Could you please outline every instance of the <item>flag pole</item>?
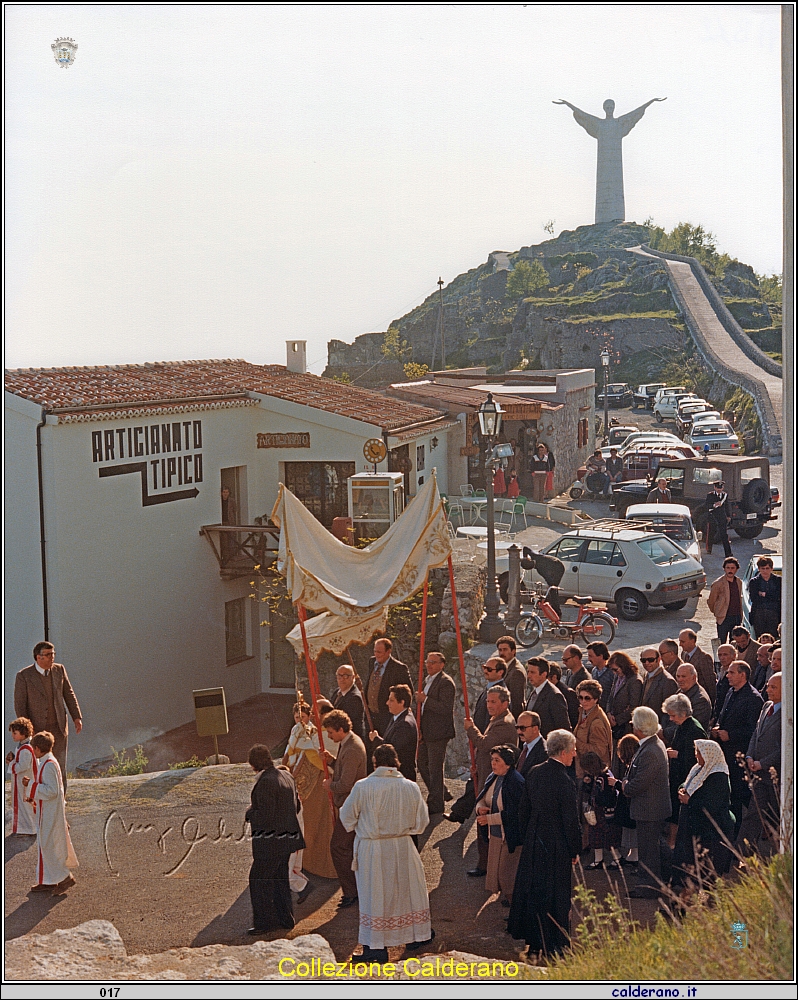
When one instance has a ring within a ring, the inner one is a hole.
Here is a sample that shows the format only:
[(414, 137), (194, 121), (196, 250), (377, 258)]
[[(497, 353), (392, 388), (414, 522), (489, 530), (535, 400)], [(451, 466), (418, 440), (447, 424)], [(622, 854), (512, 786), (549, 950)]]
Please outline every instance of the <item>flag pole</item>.
[[(423, 593), (421, 627), (420, 637), (419, 672), (418, 678), (417, 693), (423, 690), (424, 678), (426, 630), (428, 599), (428, 573), (424, 582)], [(418, 757), (418, 751), (421, 740), (421, 722), (422, 704), (417, 701), (416, 710), (416, 717), (418, 736), (416, 747), (416, 760)]]
[[(312, 709), (319, 742), (319, 753), (321, 758), (325, 780), (330, 778), (329, 770), (325, 756), (322, 727), (318, 704), (318, 699), (320, 695), (320, 689), (317, 668), (310, 655), (309, 646), (305, 629), (306, 613), (304, 608), (300, 603), (296, 604), (309, 682), (311, 689)], [(335, 811), (332, 793), (328, 786), (327, 790), (330, 804), (335, 819)]]
[[(448, 561), (448, 566), (452, 604), (452, 611), (454, 619), (462, 687), (465, 719), (471, 719), (470, 715), (461, 631), (457, 603), (455, 581), (452, 558), (449, 554)], [(476, 757), (474, 744), (468, 740), (471, 760), (471, 774), (474, 786), (475, 794), (479, 793), (477, 786), (477, 778)]]

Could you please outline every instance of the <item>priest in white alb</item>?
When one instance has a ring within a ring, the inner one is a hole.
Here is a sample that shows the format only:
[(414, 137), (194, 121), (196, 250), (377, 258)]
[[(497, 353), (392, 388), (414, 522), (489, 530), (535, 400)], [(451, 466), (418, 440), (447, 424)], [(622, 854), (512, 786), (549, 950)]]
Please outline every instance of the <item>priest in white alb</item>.
[(37, 883), (31, 888), (32, 892), (63, 891), (76, 883), (69, 869), (79, 866), (73, 848), (66, 819), (64, 791), (60, 766), (52, 751), (55, 741), (54, 736), (45, 730), (34, 735), (30, 742), (37, 761), (37, 776), (30, 788), (29, 800), (35, 804), (38, 823), (38, 844)]
[(407, 945), (410, 951), (430, 942), (434, 936), (431, 926), (429, 900), (422, 863), (412, 837), (426, 830), (430, 818), (418, 785), (402, 776), (398, 769), (398, 757), (392, 744), (383, 744), (374, 751), (374, 773), (356, 783), (340, 810), (339, 818), (345, 829), (356, 833), (353, 867), (357, 880), (360, 918), (359, 941), (363, 946), (363, 960), (386, 963), (389, 947)]

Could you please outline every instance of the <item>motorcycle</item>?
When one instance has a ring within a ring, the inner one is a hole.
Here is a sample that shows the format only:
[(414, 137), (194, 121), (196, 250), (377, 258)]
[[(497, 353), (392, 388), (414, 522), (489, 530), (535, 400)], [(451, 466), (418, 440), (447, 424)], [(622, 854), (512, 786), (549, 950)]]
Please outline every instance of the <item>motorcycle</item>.
[[(602, 498), (607, 498), (611, 496), (611, 492), (605, 492), (603, 488), (606, 481), (605, 475), (600, 473), (588, 473), (580, 480), (576, 480), (569, 490), (569, 494), (572, 499), (577, 500), (586, 495), (588, 500), (596, 500)], [(608, 490), (610, 486), (608, 483)]]
[(515, 637), (519, 644), (527, 648), (534, 647), (543, 637), (571, 641), (581, 638), (587, 642), (599, 640), (609, 645), (614, 639), (618, 621), (603, 608), (594, 605), (592, 597), (575, 596), (571, 598), (578, 606), (576, 621), (563, 621), (553, 605), (559, 606), (559, 590), (556, 586), (545, 589), (539, 584), (532, 595), (531, 609), (524, 612), (515, 629)]

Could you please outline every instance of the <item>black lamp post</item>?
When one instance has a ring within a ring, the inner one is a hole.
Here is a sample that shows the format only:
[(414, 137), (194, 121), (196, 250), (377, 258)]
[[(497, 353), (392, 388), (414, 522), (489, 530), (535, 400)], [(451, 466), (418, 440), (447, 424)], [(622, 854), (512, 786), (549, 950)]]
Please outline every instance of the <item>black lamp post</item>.
[(493, 455), (495, 443), (500, 431), (503, 411), (495, 402), (490, 392), (479, 409), (478, 414), (481, 435), (486, 442), (487, 454), (485, 465), (487, 476), (486, 490), (487, 502), (487, 578), (484, 605), (486, 614), (479, 627), (480, 641), (494, 643), (504, 632), (504, 624), (499, 616), (500, 598), (496, 577), (495, 539), (494, 530), (494, 498), (493, 483), (496, 460)]
[(601, 351), (601, 359), (604, 376), (604, 415), (603, 432), (608, 441), (608, 380), (610, 361), (610, 354), (606, 347)]

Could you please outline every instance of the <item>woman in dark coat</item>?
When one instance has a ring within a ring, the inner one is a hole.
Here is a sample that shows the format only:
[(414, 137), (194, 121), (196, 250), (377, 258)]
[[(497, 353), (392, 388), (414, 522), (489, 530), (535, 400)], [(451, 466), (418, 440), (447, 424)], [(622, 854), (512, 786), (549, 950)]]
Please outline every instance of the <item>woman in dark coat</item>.
[(523, 838), (519, 814), (520, 804), (525, 791), (525, 779), (515, 768), (517, 749), (506, 744), (494, 747), (490, 750), (492, 771), (476, 801), (477, 823), (488, 827), (489, 847), (486, 888), (489, 893), (503, 893), (505, 906), (511, 902)]
[(253, 926), (247, 933), (254, 935), (266, 933), (276, 927), (290, 929), (294, 927), (288, 865), (291, 854), (304, 848), (305, 844), (298, 818), (300, 806), (293, 777), (285, 768), (275, 768), (268, 747), (256, 744), (249, 752), (249, 762), (255, 772), (260, 772), (251, 794), (251, 804), (245, 817), (251, 828), (253, 861), (249, 876), (249, 885), (253, 916)]
[(669, 781), (672, 809), (668, 841), (671, 848), (675, 847), (680, 808), (678, 793), (695, 762), (695, 740), (700, 739), (708, 739), (707, 734), (701, 725), (692, 715), (692, 705), (688, 697), (680, 692), (667, 698), (662, 706), (662, 711), (666, 713), (675, 728), (666, 752), (669, 759)]
[(622, 651), (615, 651), (609, 658), (608, 665), (615, 676), (608, 698), (606, 713), (611, 724), (614, 743), (632, 732), (631, 720), (632, 712), (641, 704), (643, 689), (643, 682), (640, 678), (637, 666), (630, 656)]
[(552, 955), (563, 951), (570, 944), (569, 929), (572, 889), (572, 867), (581, 849), (581, 834), (577, 806), (576, 789), (568, 771), (576, 752), (576, 739), (567, 730), (553, 730), (546, 739), (549, 760), (534, 767), (528, 773), (520, 811), (522, 828), (526, 824), (525, 840), (516, 878), (507, 931), (513, 938), (526, 940), (530, 954)]
[(712, 740), (697, 739), (695, 743), (695, 753), (698, 763), (692, 768), (679, 792), (681, 806), (676, 844), (673, 856), (674, 885), (683, 885), (696, 867), (696, 857), (701, 849), (706, 850), (716, 874), (727, 874), (731, 866), (732, 854), (725, 844), (726, 840), (733, 842), (734, 830), (734, 817), (730, 809), (730, 789), (728, 768), (721, 746)]

